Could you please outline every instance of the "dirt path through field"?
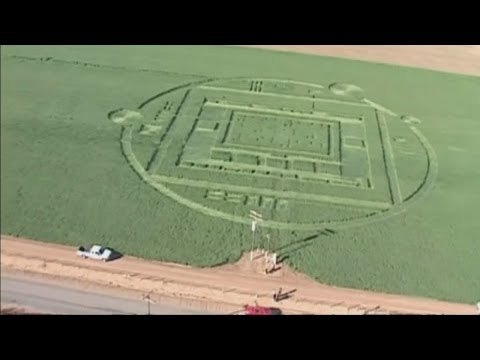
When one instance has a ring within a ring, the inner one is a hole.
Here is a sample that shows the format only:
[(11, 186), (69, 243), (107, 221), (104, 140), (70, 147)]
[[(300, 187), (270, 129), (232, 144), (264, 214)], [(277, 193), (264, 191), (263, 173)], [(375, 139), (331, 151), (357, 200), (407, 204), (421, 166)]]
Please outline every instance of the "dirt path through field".
[(296, 52), (361, 60), (430, 69), (433, 70), (480, 76), (480, 45), (244, 45), (244, 46)]
[[(151, 291), (155, 294), (183, 299), (202, 300), (214, 303), (229, 304), (228, 308), (254, 302), (256, 297), (260, 304), (267, 306), (277, 306), (288, 313), (341, 314), (390, 313), (445, 314), (476, 314), (476, 306), (449, 303), (426, 299), (383, 294), (321, 285), (302, 275), (296, 274), (286, 267), (268, 277), (261, 272), (261, 259), (251, 262), (247, 256), (238, 263), (211, 269), (201, 269), (178, 265), (149, 261), (128, 257), (107, 264), (76, 258), (75, 248), (3, 236), (1, 240), (1, 268), (59, 276), (115, 287), (140, 291)], [(271, 293), (281, 287), (284, 292), (293, 291), (292, 298), (274, 304)]]

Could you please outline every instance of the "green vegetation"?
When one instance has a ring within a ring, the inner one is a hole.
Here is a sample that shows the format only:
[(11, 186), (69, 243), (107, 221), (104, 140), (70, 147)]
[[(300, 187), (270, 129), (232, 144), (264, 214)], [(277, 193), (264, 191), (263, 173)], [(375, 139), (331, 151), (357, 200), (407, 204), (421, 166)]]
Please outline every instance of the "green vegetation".
[[(245, 217), (245, 209), (254, 208), (284, 227), (260, 228), (259, 242), (269, 232), (279, 253), (292, 266), (324, 283), (465, 302), (478, 302), (480, 262), (479, 224), (475, 210), (480, 202), (477, 186), (480, 172), (474, 164), (480, 153), (476, 140), (480, 134), (480, 78), (362, 62), (250, 49), (221, 47), (75, 46), (2, 46), (1, 67), (1, 233), (66, 244), (102, 243), (136, 256), (208, 267), (237, 260), (252, 245), (249, 224), (227, 221), (216, 213), (225, 213), (229, 217)], [(328, 84), (344, 82), (359, 86), (350, 88), (399, 115), (377, 118), (368, 111), (360, 122), (357, 117), (360, 99), (351, 97), (352, 106), (338, 101), (339, 95), (328, 91)], [(375, 222), (367, 223), (387, 206), (399, 211)], [(431, 158), (420, 140), (425, 136), (435, 153)], [(169, 194), (175, 194), (199, 206), (187, 207)], [(364, 219), (366, 223), (351, 227), (351, 219)], [(211, 79), (246, 78), (242, 80), (207, 81)], [(167, 189), (163, 194), (156, 189), (160, 183)], [(438, 169), (437, 177), (425, 175)], [(298, 224), (297, 228), (288, 228), (289, 222)], [(419, 189), (430, 188), (421, 197)], [(274, 92), (278, 97), (260, 95)], [(202, 206), (214, 215), (206, 215)]]

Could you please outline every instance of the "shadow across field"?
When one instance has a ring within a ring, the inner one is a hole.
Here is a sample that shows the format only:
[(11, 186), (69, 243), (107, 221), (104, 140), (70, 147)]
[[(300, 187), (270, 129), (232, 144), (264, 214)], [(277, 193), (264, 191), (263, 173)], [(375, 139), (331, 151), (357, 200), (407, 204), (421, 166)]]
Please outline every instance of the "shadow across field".
[(331, 236), (337, 233), (333, 230), (329, 229), (324, 229), (319, 233), (293, 242), (282, 246), (277, 249), (277, 252), (279, 256), (279, 263), (283, 263), (290, 258), (290, 256), (299, 251), (310, 246), (316, 240), (323, 236)]

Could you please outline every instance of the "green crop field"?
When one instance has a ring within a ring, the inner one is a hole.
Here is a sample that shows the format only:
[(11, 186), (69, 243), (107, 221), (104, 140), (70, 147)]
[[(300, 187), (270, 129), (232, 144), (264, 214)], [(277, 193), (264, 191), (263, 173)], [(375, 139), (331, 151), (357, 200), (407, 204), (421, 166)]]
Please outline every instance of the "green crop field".
[(410, 68), (323, 57), (233, 47), (187, 46), (1, 46), (1, 233), (71, 245), (102, 243), (130, 255), (207, 267), (235, 261), (253, 246), (249, 215), (251, 209), (264, 215), (257, 232), (255, 246), (267, 247), (266, 234), (271, 234), (271, 245), (290, 266), (324, 283), (394, 293), (408, 294), (469, 303), (478, 301), (480, 294), (480, 222), (478, 218), (480, 173), (478, 162), (480, 155), (480, 78)]

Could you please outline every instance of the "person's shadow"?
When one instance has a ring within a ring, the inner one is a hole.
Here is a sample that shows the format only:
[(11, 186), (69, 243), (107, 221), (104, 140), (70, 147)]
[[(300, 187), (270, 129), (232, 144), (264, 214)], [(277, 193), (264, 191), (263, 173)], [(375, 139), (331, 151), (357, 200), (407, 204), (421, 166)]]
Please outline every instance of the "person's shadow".
[(293, 297), (293, 295), (297, 290), (298, 289), (293, 289), (284, 293), (281, 293), (277, 295), (277, 301), (279, 302), (283, 300), (289, 299), (289, 298)]

